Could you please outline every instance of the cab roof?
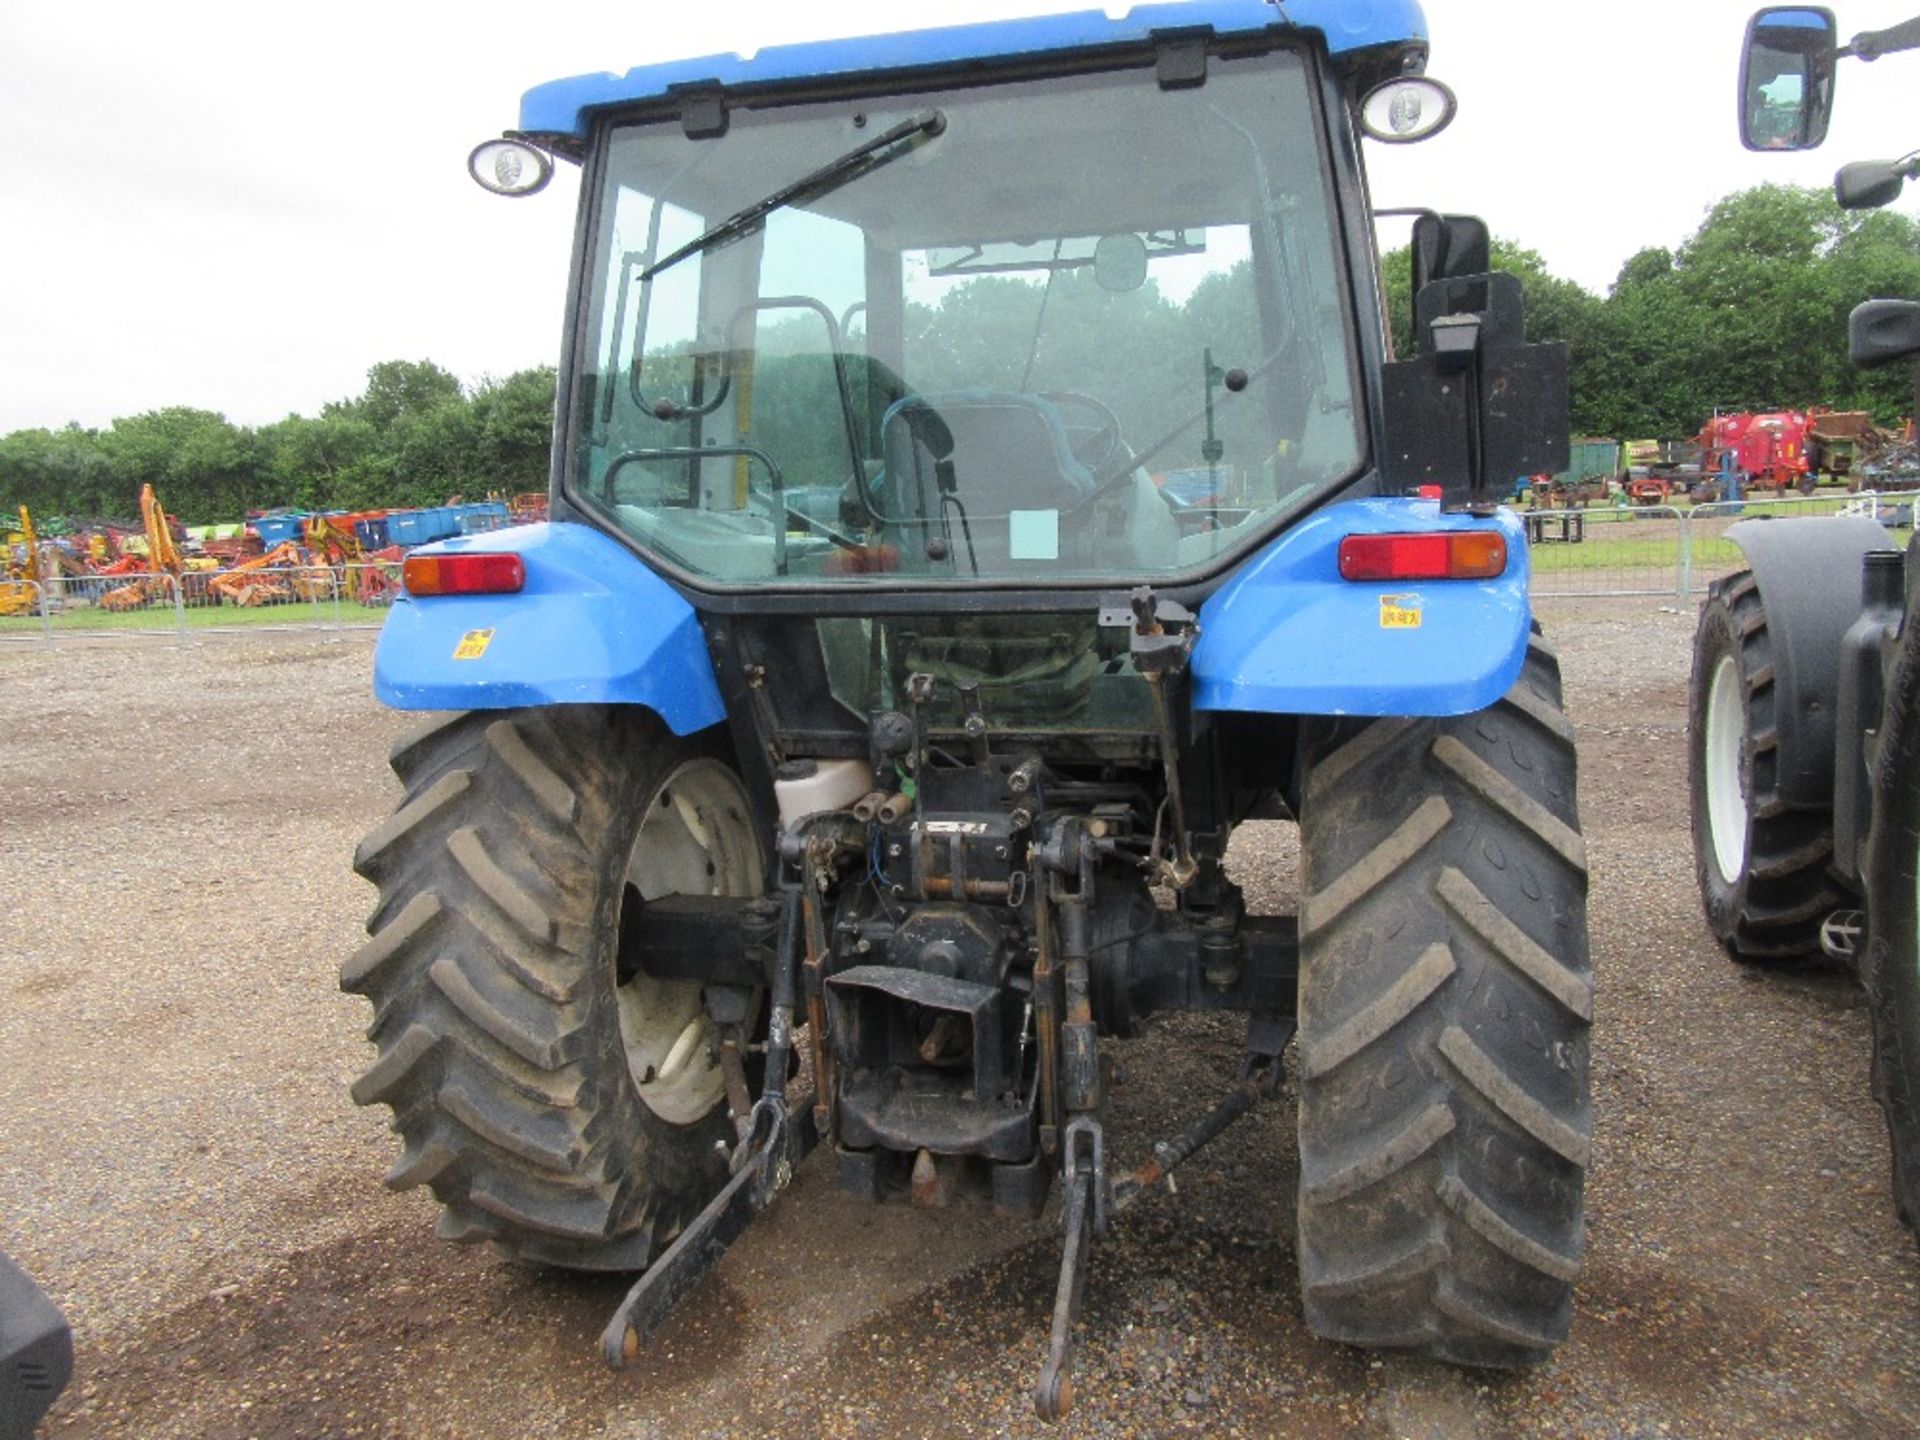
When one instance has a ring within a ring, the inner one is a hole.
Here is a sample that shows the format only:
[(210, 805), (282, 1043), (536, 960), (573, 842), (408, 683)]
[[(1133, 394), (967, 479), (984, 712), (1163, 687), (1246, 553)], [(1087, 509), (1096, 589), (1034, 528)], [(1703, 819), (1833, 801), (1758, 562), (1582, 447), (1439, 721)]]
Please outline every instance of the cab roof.
[(522, 99), (520, 130), (525, 134), (586, 138), (594, 111), (664, 99), (676, 91), (774, 87), (840, 77), (963, 67), (987, 68), (1044, 55), (1146, 45), (1152, 41), (1278, 32), (1319, 32), (1332, 55), (1426, 40), (1426, 26), (1419, 0), (1176, 0), (1135, 6), (1117, 19), (1097, 10), (767, 48), (751, 56), (723, 54), (553, 81), (528, 91)]

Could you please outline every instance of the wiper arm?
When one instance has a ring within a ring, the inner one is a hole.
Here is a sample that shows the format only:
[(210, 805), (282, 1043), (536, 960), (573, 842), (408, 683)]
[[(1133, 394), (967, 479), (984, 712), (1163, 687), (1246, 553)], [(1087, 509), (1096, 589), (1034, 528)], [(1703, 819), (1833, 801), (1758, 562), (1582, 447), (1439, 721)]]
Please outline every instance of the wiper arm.
[(772, 212), (795, 203), (827, 194), (909, 152), (904, 143), (922, 135), (936, 137), (946, 129), (946, 118), (940, 110), (928, 110), (893, 127), (837, 159), (740, 210), (642, 271), (639, 278), (644, 283), (683, 259), (740, 238), (758, 228)]

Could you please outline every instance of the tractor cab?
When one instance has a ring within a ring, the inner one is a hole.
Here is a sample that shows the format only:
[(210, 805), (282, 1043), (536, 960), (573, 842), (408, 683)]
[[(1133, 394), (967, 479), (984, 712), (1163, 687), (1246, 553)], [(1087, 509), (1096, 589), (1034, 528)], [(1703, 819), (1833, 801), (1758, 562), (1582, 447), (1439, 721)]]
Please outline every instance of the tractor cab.
[[(577, 503), (691, 585), (812, 588), (1137, 582), (1205, 571), (1354, 475), (1365, 457), (1356, 316), (1311, 58), (1296, 47), (1272, 45), (1206, 60), (1197, 82), (1167, 89), (1155, 65), (725, 109), (717, 134), (671, 120), (608, 122), (596, 137), (595, 196), (575, 384), (576, 426), (564, 486)], [(1185, 510), (1168, 500), (1155, 476), (1206, 471), (1220, 503)]]

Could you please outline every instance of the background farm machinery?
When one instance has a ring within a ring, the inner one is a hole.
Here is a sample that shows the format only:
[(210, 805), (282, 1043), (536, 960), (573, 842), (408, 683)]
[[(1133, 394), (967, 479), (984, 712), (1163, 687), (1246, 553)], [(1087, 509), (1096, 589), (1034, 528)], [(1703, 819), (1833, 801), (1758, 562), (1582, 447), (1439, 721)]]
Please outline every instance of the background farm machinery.
[(19, 529), (9, 526), (0, 539), (0, 617), (21, 617), (79, 609), (130, 612), (156, 605), (257, 607), (284, 604), (347, 601), (370, 608), (389, 605), (400, 584), (401, 563), (413, 546), (497, 528), (521, 512), (498, 500), (419, 509), (342, 513), (262, 512), (242, 523), (188, 527), (165, 511), (150, 485), (141, 494), (139, 523), (63, 518), (38, 526), (25, 507), (18, 508)]
[(0, 547), (0, 616), (17, 616), (31, 613), (38, 607), (39, 585), (41, 574), (38, 538), (28, 508), (21, 505), (18, 510), (20, 530), (6, 532), (4, 547)]
[(1829, 410), (1816, 406), (1803, 410), (1717, 413), (1695, 435), (1681, 440), (1575, 438), (1571, 443), (1572, 461), (1567, 471), (1523, 478), (1515, 486), (1515, 500), (1525, 499), (1533, 509), (1557, 511), (1623, 504), (1637, 506), (1734, 501), (1763, 492), (1813, 494), (1821, 486), (1844, 486), (1850, 491), (1920, 489), (1920, 467), (1912, 437), (1912, 421), (1892, 428), (1877, 427), (1866, 412)]
[(1821, 486), (1844, 485), (1849, 491), (1915, 488), (1920, 482), (1912, 462), (1911, 425), (1887, 429), (1875, 426), (1866, 412), (1813, 409), (1758, 413), (1737, 412), (1713, 416), (1699, 435), (1700, 471), (1688, 494), (1697, 503), (1738, 499), (1746, 493), (1770, 490), (1783, 496), (1792, 490), (1810, 496)]

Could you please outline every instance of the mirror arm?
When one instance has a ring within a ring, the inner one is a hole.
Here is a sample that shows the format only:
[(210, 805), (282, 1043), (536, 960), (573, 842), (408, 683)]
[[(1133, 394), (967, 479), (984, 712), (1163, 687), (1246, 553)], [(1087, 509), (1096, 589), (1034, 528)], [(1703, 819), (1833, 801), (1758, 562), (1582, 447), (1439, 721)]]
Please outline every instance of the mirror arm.
[(1847, 46), (1838, 51), (1838, 55), (1851, 55), (1868, 62), (1885, 55), (1920, 48), (1920, 15), (1884, 30), (1864, 32), (1853, 37)]

